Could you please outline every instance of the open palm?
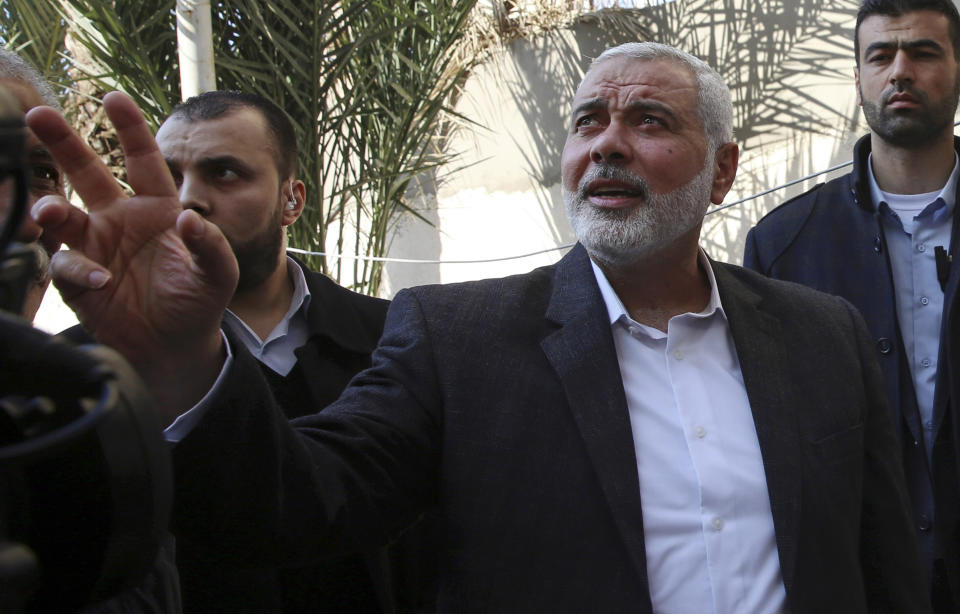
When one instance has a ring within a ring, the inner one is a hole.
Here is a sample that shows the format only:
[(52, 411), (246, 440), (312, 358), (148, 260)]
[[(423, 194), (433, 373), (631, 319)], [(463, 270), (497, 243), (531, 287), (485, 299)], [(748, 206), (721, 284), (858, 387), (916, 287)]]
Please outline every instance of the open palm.
[(47, 197), (35, 206), (35, 216), (46, 232), (72, 249), (56, 255), (51, 267), (55, 283), (84, 326), (100, 341), (125, 355), (162, 399), (166, 385), (182, 385), (195, 374), (191, 368), (201, 363), (205, 374), (220, 352), (219, 321), (236, 285), (237, 264), (221, 231), (192, 211), (182, 211), (173, 179), (139, 110), (127, 96), (115, 93), (107, 96), (103, 104), (116, 129), (126, 157), (127, 175), (135, 194), (129, 197), (97, 156), (52, 108), (37, 108), (28, 115), (28, 124), (49, 149), (86, 205), (88, 214), (56, 197)]

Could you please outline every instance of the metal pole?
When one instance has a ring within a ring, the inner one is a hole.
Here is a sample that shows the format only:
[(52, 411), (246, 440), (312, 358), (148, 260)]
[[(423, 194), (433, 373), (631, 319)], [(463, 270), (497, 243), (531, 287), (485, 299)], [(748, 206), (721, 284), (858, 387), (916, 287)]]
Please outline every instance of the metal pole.
[(181, 84), (181, 95), (183, 100), (203, 92), (216, 89), (212, 36), (210, 0), (177, 0), (176, 12), (177, 20), (177, 31)]

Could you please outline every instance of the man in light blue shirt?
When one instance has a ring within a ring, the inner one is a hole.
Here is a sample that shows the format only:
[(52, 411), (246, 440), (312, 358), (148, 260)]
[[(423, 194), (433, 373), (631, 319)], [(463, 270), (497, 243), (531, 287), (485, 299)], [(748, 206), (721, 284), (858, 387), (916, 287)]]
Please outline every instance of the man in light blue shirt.
[(916, 528), (936, 611), (953, 613), (960, 604), (960, 551), (957, 546), (958, 512), (956, 385), (957, 349), (948, 344), (960, 267), (952, 266), (957, 224), (958, 144), (952, 132), (960, 87), (960, 16), (950, 0), (866, 0), (859, 11), (855, 37), (857, 94), (872, 133), (855, 144), (853, 171), (784, 204), (760, 221), (747, 238), (744, 265), (777, 278), (798, 282), (847, 298), (863, 313), (875, 342), (903, 451)]

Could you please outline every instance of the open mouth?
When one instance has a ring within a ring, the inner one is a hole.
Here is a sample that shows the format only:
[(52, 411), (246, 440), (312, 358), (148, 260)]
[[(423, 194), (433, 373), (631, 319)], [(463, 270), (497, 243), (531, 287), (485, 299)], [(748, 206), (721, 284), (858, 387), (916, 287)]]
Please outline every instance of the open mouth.
[(643, 190), (641, 189), (622, 187), (605, 187), (590, 191), (588, 195), (604, 198), (630, 198), (643, 196)]
[(581, 200), (585, 201), (590, 200), (599, 205), (613, 207), (625, 205), (637, 199), (644, 199), (650, 194), (645, 180), (637, 174), (623, 168), (608, 164), (600, 164), (589, 169), (579, 184), (579, 195)]
[(647, 190), (645, 186), (608, 179), (601, 179), (589, 183), (585, 186), (584, 197), (601, 206), (622, 206), (647, 196)]

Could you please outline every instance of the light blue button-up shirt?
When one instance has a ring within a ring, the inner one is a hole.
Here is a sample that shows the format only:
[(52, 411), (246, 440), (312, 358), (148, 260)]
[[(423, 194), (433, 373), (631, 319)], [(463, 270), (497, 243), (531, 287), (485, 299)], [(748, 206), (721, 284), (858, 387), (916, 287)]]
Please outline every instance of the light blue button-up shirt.
[(938, 361), (940, 333), (944, 294), (937, 277), (934, 247), (941, 246), (949, 250), (958, 177), (960, 170), (955, 153), (955, 166), (945, 185), (939, 192), (930, 194), (928, 203), (913, 218), (903, 219), (897, 212), (897, 202), (905, 199), (896, 195), (883, 192), (878, 186), (872, 170), (872, 156), (868, 171), (872, 201), (877, 204), (888, 248), (895, 291), (897, 319), (913, 382), (924, 433), (924, 439), (929, 455), (939, 425), (933, 417), (934, 392)]
[(287, 268), (294, 290), (289, 309), (281, 320), (265, 339), (261, 340), (257, 334), (241, 319), (229, 310), (224, 313), (223, 325), (234, 333), (239, 340), (254, 357), (277, 373), (283, 376), (288, 375), (297, 361), (295, 350), (305, 344), (309, 337), (308, 309), (312, 297), (307, 286), (305, 276), (300, 266), (288, 255), (287, 260)]
[[(294, 286), (294, 293), (289, 310), (264, 342), (257, 335), (229, 310), (225, 312), (223, 327), (231, 327), (242, 344), (263, 363), (282, 375), (289, 373), (296, 361), (295, 350), (306, 342), (309, 335), (307, 313), (311, 298), (303, 271), (295, 261), (288, 257), (288, 271)], [(177, 443), (193, 430), (209, 406), (210, 401), (219, 389), (232, 365), (233, 355), (228, 339), (221, 329), (226, 356), (220, 372), (212, 387), (194, 407), (179, 416), (164, 432), (165, 439), (171, 443)]]

